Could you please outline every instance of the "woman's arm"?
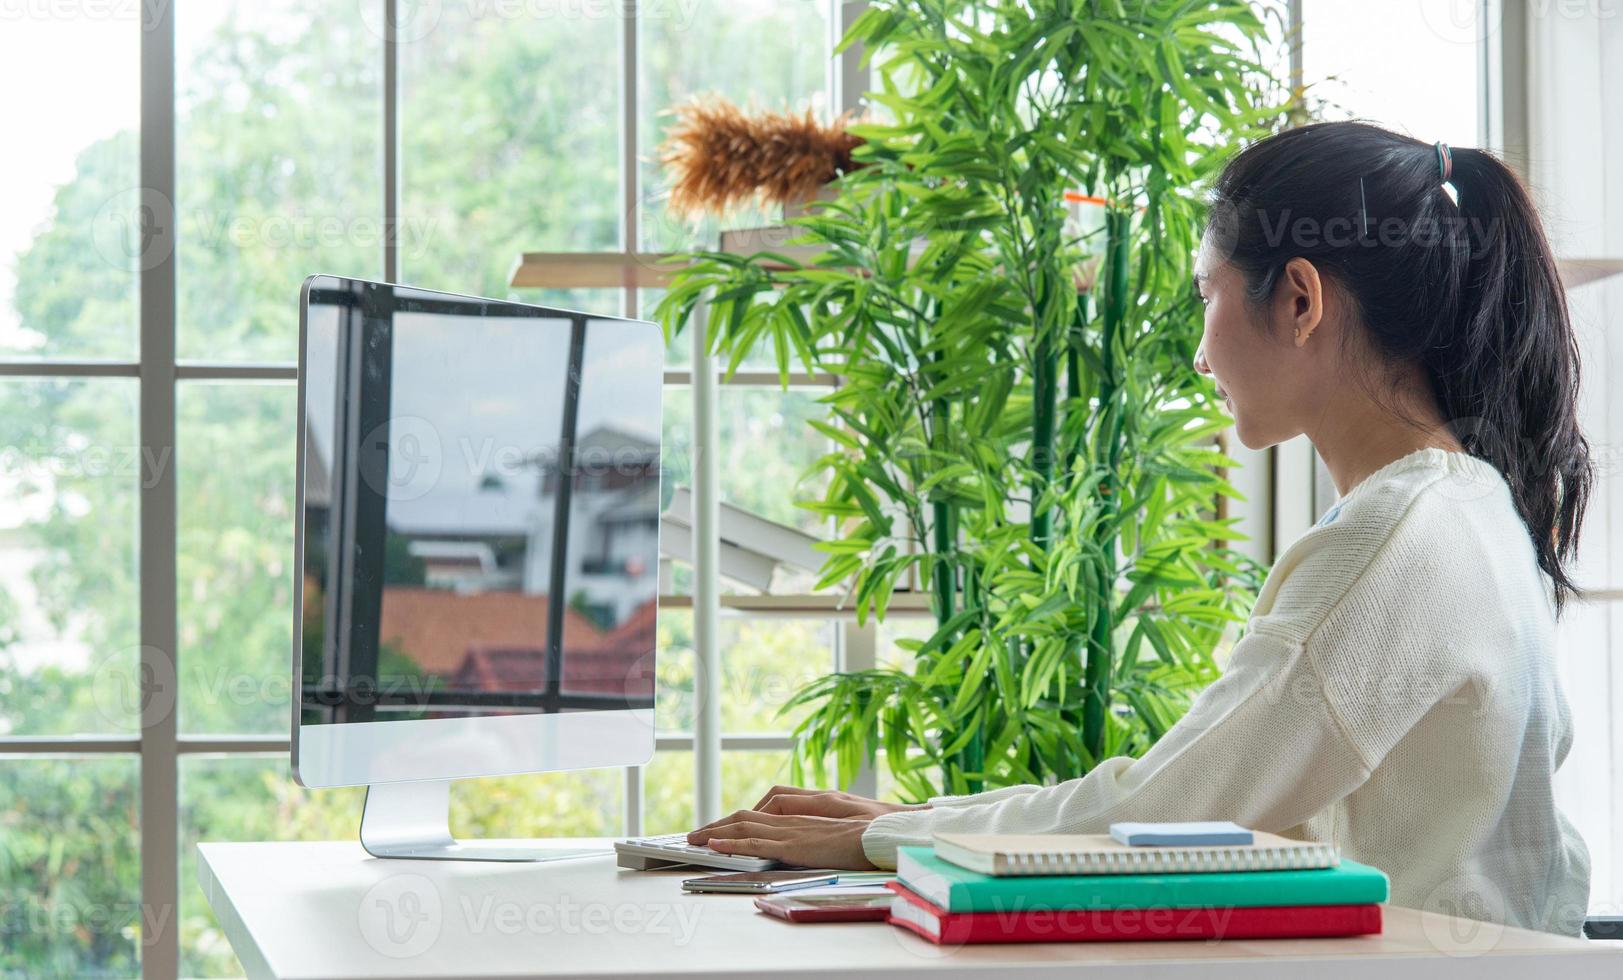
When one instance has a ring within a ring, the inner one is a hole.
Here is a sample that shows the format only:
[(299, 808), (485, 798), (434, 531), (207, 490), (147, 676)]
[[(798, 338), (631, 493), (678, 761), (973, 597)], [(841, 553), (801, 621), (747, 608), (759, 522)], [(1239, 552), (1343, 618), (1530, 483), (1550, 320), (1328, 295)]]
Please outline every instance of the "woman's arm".
[(1012, 787), (975, 797), (954, 798), (946, 805), (876, 816), (862, 833), (861, 846), (869, 862), (879, 867), (894, 867), (897, 846), (929, 844), (933, 833), (1100, 833), (1119, 820), (1231, 820), (1262, 831), (1294, 827), (1354, 790), (1368, 777), (1369, 769), (1325, 695), (1323, 683), (1301, 644), (1252, 630), (1236, 644), (1223, 676), (1197, 698), (1189, 713), (1140, 759), (1108, 758), (1086, 776), (1049, 787)]
[(949, 795), (930, 798), (927, 802), (932, 807), (952, 807), (984, 805), (1023, 794), (1039, 790), (1043, 787), (1033, 784), (1021, 784), (986, 791), (981, 793), (962, 795)]

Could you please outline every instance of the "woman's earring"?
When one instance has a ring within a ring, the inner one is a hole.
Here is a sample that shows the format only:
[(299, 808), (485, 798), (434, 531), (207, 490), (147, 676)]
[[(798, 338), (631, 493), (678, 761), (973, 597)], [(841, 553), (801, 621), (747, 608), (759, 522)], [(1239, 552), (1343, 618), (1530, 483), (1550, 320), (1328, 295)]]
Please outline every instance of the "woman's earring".
[(1300, 337), (1301, 332), (1299, 327), (1294, 329), (1294, 336)]

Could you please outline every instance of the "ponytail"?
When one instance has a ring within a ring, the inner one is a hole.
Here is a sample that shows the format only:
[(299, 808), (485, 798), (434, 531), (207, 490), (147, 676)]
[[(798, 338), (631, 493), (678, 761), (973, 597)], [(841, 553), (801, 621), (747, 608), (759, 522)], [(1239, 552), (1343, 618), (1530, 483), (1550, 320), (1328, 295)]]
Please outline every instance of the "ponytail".
[[(1395, 364), (1420, 363), (1431, 381), (1443, 417), (1464, 448), (1500, 471), (1535, 548), (1538, 564), (1551, 580), (1557, 613), (1578, 590), (1566, 569), (1576, 550), (1593, 477), (1589, 448), (1578, 424), (1579, 353), (1557, 268), (1529, 194), (1516, 175), (1490, 153), (1473, 149), (1453, 150), (1450, 179), (1458, 200), (1445, 189), (1441, 168), (1447, 158), (1437, 147), (1364, 123), (1336, 122), (1303, 126), (1260, 140), (1231, 159), (1213, 187), (1213, 230), (1245, 278), (1252, 300), (1266, 300), (1287, 260), (1301, 256), (1342, 287), (1357, 307), (1375, 350)], [(1286, 222), (1321, 232), (1308, 237), (1278, 234)], [(1335, 227), (1354, 228), (1352, 235), (1331, 235)]]
[(1579, 591), (1564, 566), (1574, 555), (1593, 477), (1588, 444), (1578, 425), (1579, 352), (1558, 270), (1530, 195), (1515, 174), (1495, 156), (1473, 148), (1453, 151), (1453, 181), (1470, 246), (1457, 323), (1448, 344), (1427, 349), (1423, 358), (1447, 419), (1457, 420), (1456, 434), (1468, 451), (1492, 464), (1504, 475), (1516, 506), (1535, 543), (1539, 564), (1554, 583), (1557, 608)]

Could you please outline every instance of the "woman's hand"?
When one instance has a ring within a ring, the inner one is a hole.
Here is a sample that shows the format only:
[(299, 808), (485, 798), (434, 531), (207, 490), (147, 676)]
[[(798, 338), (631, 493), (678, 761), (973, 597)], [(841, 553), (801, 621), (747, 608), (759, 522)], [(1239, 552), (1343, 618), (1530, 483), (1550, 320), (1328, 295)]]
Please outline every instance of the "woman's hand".
[(829, 817), (863, 817), (869, 819), (886, 813), (929, 808), (929, 804), (905, 804), (887, 803), (844, 792), (809, 789), (787, 786), (775, 786), (758, 801), (753, 810), (764, 813), (809, 815)]
[(812, 816), (772, 814), (741, 810), (692, 832), (687, 837), (689, 843), (708, 846), (719, 852), (771, 858), (790, 865), (813, 868), (865, 870), (875, 867), (866, 857), (862, 845), (862, 835), (871, 820), (865, 817), (835, 818)]
[(689, 833), (687, 839), (690, 844), (705, 845), (723, 853), (765, 857), (804, 867), (865, 870), (873, 868), (862, 847), (862, 835), (873, 818), (885, 813), (928, 808), (928, 804), (890, 804), (847, 793), (775, 786), (750, 810), (741, 810)]

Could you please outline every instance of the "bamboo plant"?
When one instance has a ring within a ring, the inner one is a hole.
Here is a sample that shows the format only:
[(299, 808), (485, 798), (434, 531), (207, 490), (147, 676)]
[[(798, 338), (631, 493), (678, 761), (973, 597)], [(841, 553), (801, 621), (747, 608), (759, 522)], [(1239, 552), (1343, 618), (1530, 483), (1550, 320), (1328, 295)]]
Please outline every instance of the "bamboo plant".
[[(1141, 753), (1167, 730), (1218, 672), (1214, 657), (1248, 611), (1261, 571), (1229, 546), (1240, 537), (1217, 503), (1237, 497), (1216, 435), (1229, 424), (1209, 382), (1192, 369), (1202, 315), (1189, 278), (1201, 217), (1199, 188), (1233, 146), (1280, 123), (1285, 105), (1258, 65), (1266, 29), (1256, 9), (1240, 0), (1037, 0), (995, 4), (929, 0), (874, 0), (841, 42), (877, 54), (874, 105), (885, 118), (852, 127), (865, 141), (830, 199), (793, 220), (799, 243), (820, 246), (815, 260), (698, 252), (675, 278), (657, 313), (673, 338), (707, 297), (707, 342), (735, 368), (749, 351), (769, 344), (784, 379), (794, 364), (840, 376), (843, 384), (827, 398), (826, 492), (802, 505), (837, 522), (820, 587), (847, 584), (858, 618), (883, 617), (896, 590), (915, 582), (929, 594), (936, 627), (929, 639), (909, 642), (911, 665), (829, 674), (802, 688), (787, 705), (810, 708), (796, 732), (793, 779), (826, 779), (830, 759), (840, 786), (881, 755), (906, 799), (1077, 777), (1109, 755)], [(1101, 201), (1102, 222), (1068, 220), (1067, 189)]]

